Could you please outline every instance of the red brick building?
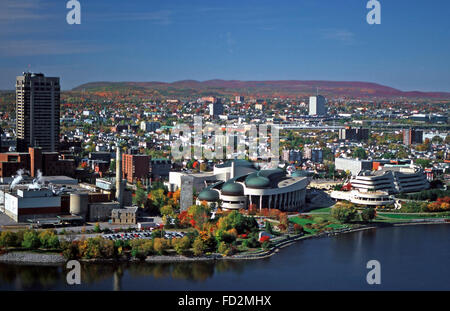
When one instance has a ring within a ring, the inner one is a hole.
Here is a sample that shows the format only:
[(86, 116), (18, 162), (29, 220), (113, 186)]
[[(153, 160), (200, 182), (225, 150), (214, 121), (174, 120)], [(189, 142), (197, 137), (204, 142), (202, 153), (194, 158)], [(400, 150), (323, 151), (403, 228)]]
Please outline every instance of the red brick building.
[(122, 159), (122, 169), (123, 179), (125, 179), (131, 183), (137, 180), (144, 180), (149, 177), (150, 167), (150, 161), (151, 157), (147, 155), (143, 155), (123, 154)]
[(74, 176), (75, 167), (75, 163), (73, 159), (59, 159), (59, 154), (56, 152), (44, 152), (39, 148), (30, 148), (28, 153), (24, 152), (16, 152), (0, 153), (0, 177), (10, 177), (15, 174), (20, 168), (30, 172), (30, 177), (36, 177), (38, 169), (42, 172), (44, 176)]
[(15, 174), (19, 169), (30, 170), (30, 154), (26, 153), (18, 152), (9, 152), (5, 153), (0, 153), (0, 177), (10, 177)]

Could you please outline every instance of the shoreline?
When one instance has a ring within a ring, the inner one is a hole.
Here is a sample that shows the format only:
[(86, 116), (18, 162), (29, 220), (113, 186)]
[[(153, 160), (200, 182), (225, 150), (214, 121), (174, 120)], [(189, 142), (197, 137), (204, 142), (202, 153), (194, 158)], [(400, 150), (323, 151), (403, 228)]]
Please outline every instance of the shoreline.
[[(299, 241), (315, 238), (331, 237), (343, 234), (382, 228), (379, 224), (373, 224), (358, 228), (306, 236), (302, 235), (284, 240), (275, 245), (270, 249), (266, 251), (258, 251), (253, 254), (238, 254), (230, 256), (225, 256), (215, 253), (210, 255), (198, 257), (188, 257), (180, 255), (165, 256), (163, 255), (148, 256), (145, 260), (140, 260), (135, 258), (127, 259), (108, 258), (104, 259), (80, 259), (80, 263), (168, 263), (191, 262), (213, 261), (220, 260), (254, 260), (268, 258), (279, 252), (283, 248), (290, 246)], [(0, 264), (23, 265), (62, 266), (68, 261), (60, 254), (38, 253), (27, 251), (12, 251), (4, 254), (0, 255)], [(450, 224), (446, 219), (438, 219), (433, 221), (419, 221), (403, 223), (392, 223), (389, 225), (396, 226), (428, 225), (431, 224)]]

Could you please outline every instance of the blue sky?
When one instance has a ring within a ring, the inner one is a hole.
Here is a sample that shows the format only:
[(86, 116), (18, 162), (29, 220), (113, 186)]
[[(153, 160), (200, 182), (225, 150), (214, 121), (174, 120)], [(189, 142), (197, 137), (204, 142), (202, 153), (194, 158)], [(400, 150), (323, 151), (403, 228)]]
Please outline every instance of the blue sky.
[(366, 0), (296, 0), (288, 1), (246, 0), (234, 1), (150, 0), (142, 1), (106, 0), (81, 0), (81, 25), (67, 25), (66, 20), (66, 0), (0, 0), (0, 89), (14, 89), (15, 76), (28, 69), (48, 75), (60, 76), (63, 89), (69, 89), (83, 83), (94, 81), (174, 81), (188, 79), (282, 80), (287, 79), (314, 80), (365, 81), (388, 85), (403, 90), (450, 91), (450, 0), (425, 1), (381, 0), (381, 25), (368, 25), (366, 21)]

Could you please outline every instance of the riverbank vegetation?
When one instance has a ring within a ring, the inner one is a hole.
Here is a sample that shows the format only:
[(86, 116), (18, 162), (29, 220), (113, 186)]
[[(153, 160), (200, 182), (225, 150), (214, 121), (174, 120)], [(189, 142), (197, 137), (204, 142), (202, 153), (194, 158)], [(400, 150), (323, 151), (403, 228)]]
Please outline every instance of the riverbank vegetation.
[(425, 190), (415, 193), (409, 193), (401, 194), (397, 195), (398, 198), (419, 201), (435, 201), (440, 198), (449, 197), (450, 197), (450, 190), (436, 189), (428, 189), (430, 190)]
[[(270, 237), (259, 238), (260, 227), (254, 216), (246, 215), (238, 211), (224, 212), (217, 213), (215, 218), (211, 220), (211, 209), (205, 204), (192, 206), (186, 211), (179, 214), (176, 222), (172, 222), (171, 228), (186, 230), (185, 237), (165, 239), (164, 225), (153, 231), (151, 239), (120, 240), (112, 241), (99, 236), (79, 239), (71, 241), (66, 240), (66, 236), (58, 236), (55, 231), (51, 230), (38, 231), (34, 230), (22, 230), (17, 232), (7, 231), (2, 232), (0, 236), (0, 248), (7, 251), (12, 250), (21, 250), (40, 251), (45, 250), (58, 251), (67, 259), (95, 259), (104, 258), (125, 259), (133, 258), (142, 259), (152, 255), (173, 255), (200, 256), (218, 253), (227, 256), (254, 249), (268, 249), (271, 245)], [(278, 223), (277, 229), (283, 228), (282, 223)], [(270, 224), (265, 227), (272, 228)], [(278, 215), (278, 219), (284, 219)]]
[[(193, 205), (189, 209), (178, 214), (166, 213), (166, 223), (153, 231), (150, 239), (114, 240), (105, 239), (101, 235), (73, 240), (72, 235), (57, 235), (54, 230), (21, 230), (16, 232), (4, 231), (0, 233), (0, 252), (19, 251), (47, 252), (60, 253), (67, 259), (87, 259), (142, 260), (150, 256), (176, 256), (199, 257), (220, 254), (224, 256), (229, 256), (237, 254), (244, 256), (260, 253), (271, 249), (275, 244), (284, 243), (294, 236), (313, 236), (336, 231), (358, 228), (368, 223), (385, 222), (392, 223), (410, 221), (414, 219), (437, 217), (450, 217), (450, 212), (443, 213), (411, 214), (384, 212), (383, 209), (363, 208), (351, 203), (339, 202), (332, 208), (328, 208), (305, 214), (289, 215), (278, 210), (258, 209), (253, 207), (245, 211), (225, 211), (217, 210), (214, 218), (210, 208), (207, 204)], [(184, 231), (184, 236), (177, 238), (164, 238), (168, 229)], [(100, 233), (100, 226), (95, 226), (95, 232)], [(440, 204), (448, 203), (444, 198)]]
[(54, 230), (49, 230), (37, 231), (35, 230), (20, 230), (16, 232), (10, 231), (2, 231), (0, 234), (0, 254), (10, 251), (15, 250), (31, 251), (44, 252), (61, 252), (61, 244), (59, 239)]

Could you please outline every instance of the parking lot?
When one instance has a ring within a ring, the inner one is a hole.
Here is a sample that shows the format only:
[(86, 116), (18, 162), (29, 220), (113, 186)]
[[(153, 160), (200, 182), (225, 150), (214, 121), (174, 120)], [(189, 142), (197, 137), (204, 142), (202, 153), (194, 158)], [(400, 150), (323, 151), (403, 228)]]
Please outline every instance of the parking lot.
[[(103, 234), (103, 237), (106, 239), (115, 241), (116, 240), (122, 240), (143, 239), (152, 239), (152, 233), (153, 229), (151, 229), (147, 231), (138, 231), (125, 233), (121, 233)], [(168, 239), (175, 238), (181, 238), (185, 236), (185, 232), (171, 231), (166, 231), (162, 238)]]

